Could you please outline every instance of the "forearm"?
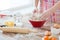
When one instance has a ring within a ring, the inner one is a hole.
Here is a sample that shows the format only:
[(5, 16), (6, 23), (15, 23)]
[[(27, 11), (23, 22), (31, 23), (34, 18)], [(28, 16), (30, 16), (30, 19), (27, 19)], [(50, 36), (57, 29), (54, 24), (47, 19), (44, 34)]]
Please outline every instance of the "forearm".
[(51, 8), (46, 11), (46, 13), (53, 13), (58, 9), (60, 8), (60, 1), (57, 3)]
[(43, 18), (48, 15), (49, 17), (49, 14), (53, 13), (58, 9), (60, 8), (60, 0), (59, 2), (54, 5), (54, 6), (43, 13), (42, 18)]
[(37, 9), (38, 5), (39, 0), (35, 0), (35, 6)]

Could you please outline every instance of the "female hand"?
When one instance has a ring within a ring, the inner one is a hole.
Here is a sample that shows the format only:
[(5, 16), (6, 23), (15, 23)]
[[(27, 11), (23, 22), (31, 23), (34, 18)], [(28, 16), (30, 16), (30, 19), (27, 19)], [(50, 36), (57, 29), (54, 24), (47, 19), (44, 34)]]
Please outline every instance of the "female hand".
[(33, 13), (37, 13), (38, 11), (37, 7), (36, 9), (33, 10)]

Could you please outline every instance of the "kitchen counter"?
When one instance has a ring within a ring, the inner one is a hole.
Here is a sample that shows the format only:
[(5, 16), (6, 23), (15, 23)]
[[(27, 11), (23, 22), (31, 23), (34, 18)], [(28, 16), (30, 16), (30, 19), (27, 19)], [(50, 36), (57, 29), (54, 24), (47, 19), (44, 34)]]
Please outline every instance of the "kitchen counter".
[(44, 37), (44, 32), (50, 29), (47, 29), (43, 27), (44, 28), (37, 29), (40, 31), (37, 33), (35, 33), (23, 34), (12, 33), (8, 33), (4, 32), (5, 33), (0, 34), (1, 35), (0, 40), (2, 36), (3, 39), (10, 40), (8, 39), (13, 40), (33, 40), (31, 39), (35, 40), (39, 40), (42, 39), (43, 35)]
[(6, 32), (0, 33), (0, 39), (5, 40), (10, 40), (8, 39), (13, 40), (42, 40), (43, 36), (44, 38), (45, 31), (51, 31), (49, 26), (44, 26), (41, 28), (34, 28), (36, 29), (40, 32), (36, 33), (30, 33), (26, 34), (16, 33), (8, 33)]

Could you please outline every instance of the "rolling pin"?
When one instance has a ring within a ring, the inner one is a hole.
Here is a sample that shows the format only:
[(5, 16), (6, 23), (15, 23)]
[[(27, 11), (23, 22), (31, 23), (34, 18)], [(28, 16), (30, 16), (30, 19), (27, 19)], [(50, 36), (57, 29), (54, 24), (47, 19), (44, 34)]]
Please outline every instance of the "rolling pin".
[(25, 28), (13, 27), (14, 28), (8, 27), (0, 27), (0, 30), (4, 31), (2, 32), (6, 32), (17, 33), (22, 33), (24, 34), (32, 32), (34, 33), (39, 31), (35, 30), (32, 30)]

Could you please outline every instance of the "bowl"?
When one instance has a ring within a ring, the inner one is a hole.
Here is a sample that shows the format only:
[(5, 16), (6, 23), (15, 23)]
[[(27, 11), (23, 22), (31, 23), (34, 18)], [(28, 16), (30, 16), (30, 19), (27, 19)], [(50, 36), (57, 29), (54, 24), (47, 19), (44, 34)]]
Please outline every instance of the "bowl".
[(46, 21), (44, 20), (34, 21), (36, 20), (29, 20), (29, 21), (32, 25), (34, 28), (39, 28), (43, 26)]

